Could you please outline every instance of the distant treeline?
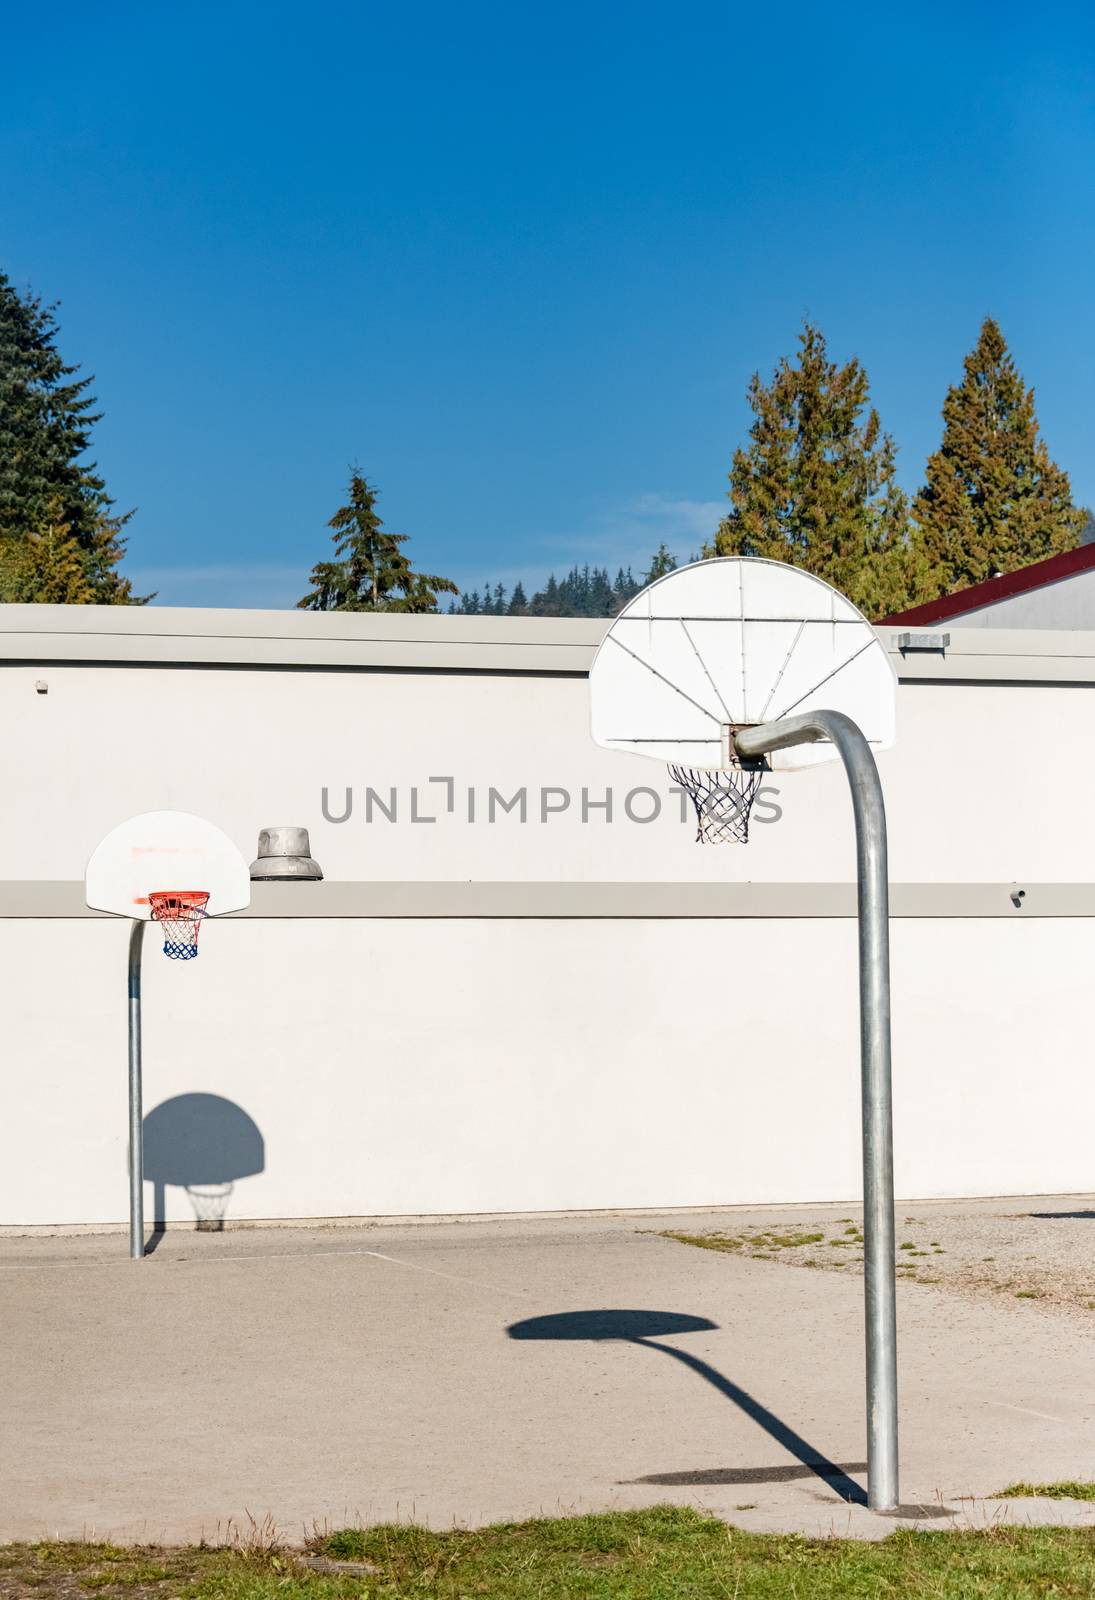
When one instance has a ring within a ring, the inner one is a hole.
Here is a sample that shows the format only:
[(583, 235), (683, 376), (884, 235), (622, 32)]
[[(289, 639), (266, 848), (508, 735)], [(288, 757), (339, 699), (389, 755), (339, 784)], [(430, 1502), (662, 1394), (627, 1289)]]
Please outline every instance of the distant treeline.
[(608, 569), (576, 564), (560, 581), (552, 574), (543, 588), (529, 598), (520, 580), (510, 592), (501, 583), (462, 593), (449, 607), (450, 614), (469, 615), (596, 618), (613, 616), (648, 583), (676, 567), (676, 560), (663, 544), (652, 560), (648, 571), (640, 578), (635, 577), (630, 567), (618, 569), (615, 580), (611, 579)]

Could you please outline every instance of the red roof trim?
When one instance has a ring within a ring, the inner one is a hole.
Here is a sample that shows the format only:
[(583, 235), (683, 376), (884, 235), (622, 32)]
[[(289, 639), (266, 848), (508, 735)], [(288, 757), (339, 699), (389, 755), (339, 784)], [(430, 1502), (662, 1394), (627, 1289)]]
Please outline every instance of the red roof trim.
[(1002, 575), (962, 589), (936, 600), (884, 617), (875, 625), (935, 623), (952, 619), (970, 611), (1022, 593), (1047, 586), (1075, 574), (1095, 567), (1095, 543), (1081, 546), (1034, 563), (1015, 572)]

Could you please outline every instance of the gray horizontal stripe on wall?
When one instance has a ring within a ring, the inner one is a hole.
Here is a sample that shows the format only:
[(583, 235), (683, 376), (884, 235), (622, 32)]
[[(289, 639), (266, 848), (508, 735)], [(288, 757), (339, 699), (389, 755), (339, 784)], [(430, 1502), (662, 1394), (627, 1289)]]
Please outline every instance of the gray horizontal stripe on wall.
[[(0, 667), (8, 668), (193, 669), (479, 673), (585, 676), (609, 623), (599, 619), (506, 618), (364, 613), (320, 613), (155, 607), (0, 605)], [(897, 642), (908, 630), (884, 625), (877, 630), (903, 683), (1031, 683), (1079, 686), (1095, 684), (1095, 631), (971, 627), (947, 626), (947, 647), (904, 649)]]
[[(648, 882), (326, 881), (254, 884), (251, 907), (226, 919), (353, 918), (394, 919), (532, 919), (845, 918), (857, 914), (854, 883), (693, 884)], [(896, 883), (891, 886), (891, 913), (894, 918), (1095, 917), (1095, 883)], [(85, 906), (81, 881), (11, 880), (0, 883), (0, 919), (104, 918)]]

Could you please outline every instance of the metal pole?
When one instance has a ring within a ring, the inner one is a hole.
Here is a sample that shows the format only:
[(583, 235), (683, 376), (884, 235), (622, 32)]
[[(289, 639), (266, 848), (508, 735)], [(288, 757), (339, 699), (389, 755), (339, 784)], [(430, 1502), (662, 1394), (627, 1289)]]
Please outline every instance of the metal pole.
[(887, 838), (883, 796), (874, 757), (860, 729), (848, 716), (836, 711), (818, 711), (739, 731), (734, 742), (739, 757), (755, 757), (805, 742), (830, 741), (841, 756), (850, 786), (855, 822), (857, 855), (862, 1113), (868, 1449), (868, 1506), (877, 1511), (894, 1510), (898, 1503), (898, 1460), (894, 1215), (893, 1182)]
[(145, 924), (140, 920), (134, 920), (131, 925), (128, 960), (129, 1123), (130, 1179), (130, 1211), (129, 1238), (131, 1259), (138, 1260), (144, 1256), (144, 1205), (141, 1034), (141, 974), (142, 942)]

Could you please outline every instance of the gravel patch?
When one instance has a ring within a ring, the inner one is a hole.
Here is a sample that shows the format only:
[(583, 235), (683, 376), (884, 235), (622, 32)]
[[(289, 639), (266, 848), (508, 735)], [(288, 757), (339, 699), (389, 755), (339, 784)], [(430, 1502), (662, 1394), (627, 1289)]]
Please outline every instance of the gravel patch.
[[(1002, 1298), (1062, 1308), (1089, 1318), (1095, 1316), (1095, 1200), (1026, 1201), (1009, 1198), (992, 1204), (953, 1202), (899, 1204), (897, 1211), (897, 1273), (899, 1281), (936, 1286), (971, 1299)], [(773, 1220), (710, 1228), (675, 1228), (660, 1230), (661, 1236), (701, 1248), (723, 1251), (752, 1259), (818, 1270), (861, 1274), (863, 1261), (862, 1213), (852, 1211), (835, 1218), (828, 1207), (813, 1217), (807, 1207), (771, 1215)]]

